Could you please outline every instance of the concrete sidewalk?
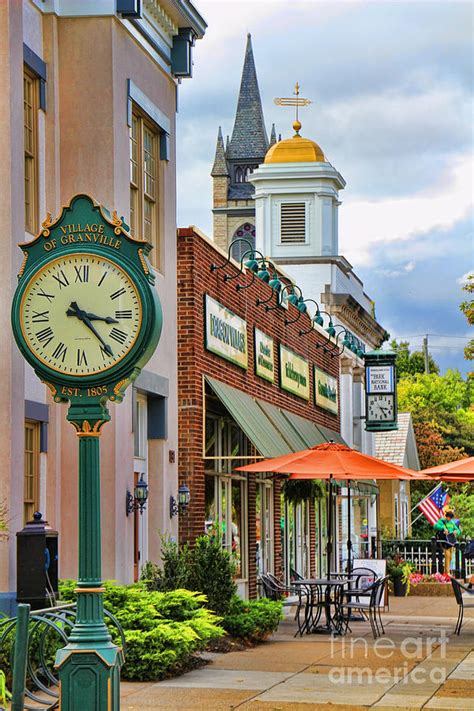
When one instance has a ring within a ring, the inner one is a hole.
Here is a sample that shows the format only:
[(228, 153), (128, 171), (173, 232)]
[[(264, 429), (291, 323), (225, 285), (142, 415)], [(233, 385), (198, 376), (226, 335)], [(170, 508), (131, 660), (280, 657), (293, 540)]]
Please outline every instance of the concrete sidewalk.
[(368, 622), (351, 622), (352, 633), (340, 638), (309, 635), (294, 639), (295, 623), (291, 616), (287, 616), (270, 640), (252, 649), (224, 654), (209, 655), (212, 659), (206, 666), (170, 680), (149, 684), (122, 683), (122, 711), (137, 711), (143, 709), (161, 709), (222, 711), (237, 708), (243, 711), (304, 711), (335, 708), (339, 711), (374, 708), (382, 711), (432, 709), (474, 711), (474, 610), (466, 610), (463, 628), (459, 638), (453, 634), (458, 609), (453, 598), (408, 598), (390, 598), (390, 611), (383, 616), (387, 634), (377, 641), (373, 640)]

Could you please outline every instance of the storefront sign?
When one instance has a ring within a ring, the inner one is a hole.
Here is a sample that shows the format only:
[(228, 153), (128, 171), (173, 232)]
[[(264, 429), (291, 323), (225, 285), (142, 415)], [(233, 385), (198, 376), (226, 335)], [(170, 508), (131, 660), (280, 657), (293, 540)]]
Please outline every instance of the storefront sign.
[(248, 353), (246, 321), (242, 319), (206, 294), (205, 299), (205, 347), (210, 351), (245, 369), (248, 367)]
[(337, 378), (320, 369), (315, 366), (314, 369), (315, 393), (315, 403), (317, 406), (327, 410), (334, 414), (338, 415), (338, 387)]
[(284, 346), (280, 345), (280, 387), (304, 399), (309, 400), (310, 396), (309, 369), (309, 365), (308, 361)]
[(386, 365), (382, 366), (367, 366), (367, 393), (383, 393), (394, 392), (394, 368), (390, 365)]
[(274, 340), (255, 327), (254, 332), (254, 343), (255, 371), (256, 375), (269, 381), (274, 382), (275, 375), (274, 358)]

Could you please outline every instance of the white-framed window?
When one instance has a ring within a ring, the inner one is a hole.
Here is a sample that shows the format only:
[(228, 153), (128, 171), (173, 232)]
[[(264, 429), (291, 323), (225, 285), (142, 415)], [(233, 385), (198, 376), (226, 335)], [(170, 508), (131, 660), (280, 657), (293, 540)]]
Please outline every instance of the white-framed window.
[(129, 134), (130, 146), (130, 228), (132, 236), (143, 239), (151, 243), (154, 247), (150, 256), (153, 266), (160, 269), (161, 246), (160, 219), (160, 130), (134, 106)]
[(223, 545), (233, 556), (237, 564), (236, 579), (245, 580), (248, 576), (248, 567), (247, 550), (248, 546), (247, 477), (234, 474), (235, 467), (247, 462), (255, 453), (254, 447), (234, 420), (222, 413), (208, 411), (205, 420), (205, 445), (204, 449), (205, 471), (205, 532), (212, 536), (219, 536)]
[(307, 222), (307, 202), (300, 200), (292, 202), (280, 202), (280, 243), (283, 245), (306, 244)]
[(26, 420), (24, 428), (24, 523), (33, 519), (33, 515), (39, 508), (40, 478), (40, 423), (35, 421)]
[(33, 234), (38, 230), (38, 211), (39, 195), (38, 170), (38, 79), (25, 67), (23, 76), (24, 102), (24, 200), (25, 230)]

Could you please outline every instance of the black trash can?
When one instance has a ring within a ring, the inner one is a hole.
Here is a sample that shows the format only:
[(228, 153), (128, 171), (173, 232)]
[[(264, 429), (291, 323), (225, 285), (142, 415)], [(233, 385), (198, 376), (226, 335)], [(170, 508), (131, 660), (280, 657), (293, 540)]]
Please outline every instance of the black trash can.
[(42, 514), (36, 511), (32, 521), (27, 522), (24, 528), (16, 534), (17, 538), (17, 602), (30, 604), (32, 610), (53, 606), (58, 596), (58, 532), (52, 529), (42, 518)]

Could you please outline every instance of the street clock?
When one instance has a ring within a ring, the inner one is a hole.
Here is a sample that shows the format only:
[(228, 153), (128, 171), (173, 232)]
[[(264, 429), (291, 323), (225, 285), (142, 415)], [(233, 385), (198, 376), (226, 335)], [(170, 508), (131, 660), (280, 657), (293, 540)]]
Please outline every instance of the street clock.
[(161, 308), (154, 285), (154, 276), (147, 257), (152, 245), (131, 237), (120, 218), (110, 214), (86, 195), (76, 195), (53, 223), (50, 218), (44, 222), (42, 231), (36, 239), (21, 246), (25, 257), (12, 307), (12, 325), (18, 346), (39, 377), (50, 386), (55, 400), (84, 405), (97, 396), (101, 402), (122, 400), (125, 389), (137, 375), (156, 347), (160, 335), (162, 319)]
[(12, 328), (20, 351), (39, 377), (51, 390), (54, 402), (69, 402), (67, 418), (77, 430), (79, 455), (78, 580), (75, 591), (77, 595), (77, 615), (66, 646), (57, 652), (56, 659), (60, 682), (60, 707), (65, 711), (81, 707), (85, 711), (104, 709), (118, 711), (120, 704), (120, 669), (123, 663), (123, 650), (113, 643), (104, 619), (101, 573), (100, 480), (100, 436), (102, 427), (110, 418), (107, 401), (121, 402), (127, 389), (156, 349), (162, 329), (162, 313), (148, 256), (153, 246), (130, 235), (127, 227), (115, 212), (111, 213), (88, 196), (81, 194), (74, 197), (55, 220), (48, 215), (35, 239), (20, 246), (25, 255), (12, 305)]
[(366, 376), (365, 380), (366, 386), (366, 431), (388, 431), (398, 429), (397, 411), (395, 353), (390, 351), (383, 351), (379, 349), (364, 354)]

